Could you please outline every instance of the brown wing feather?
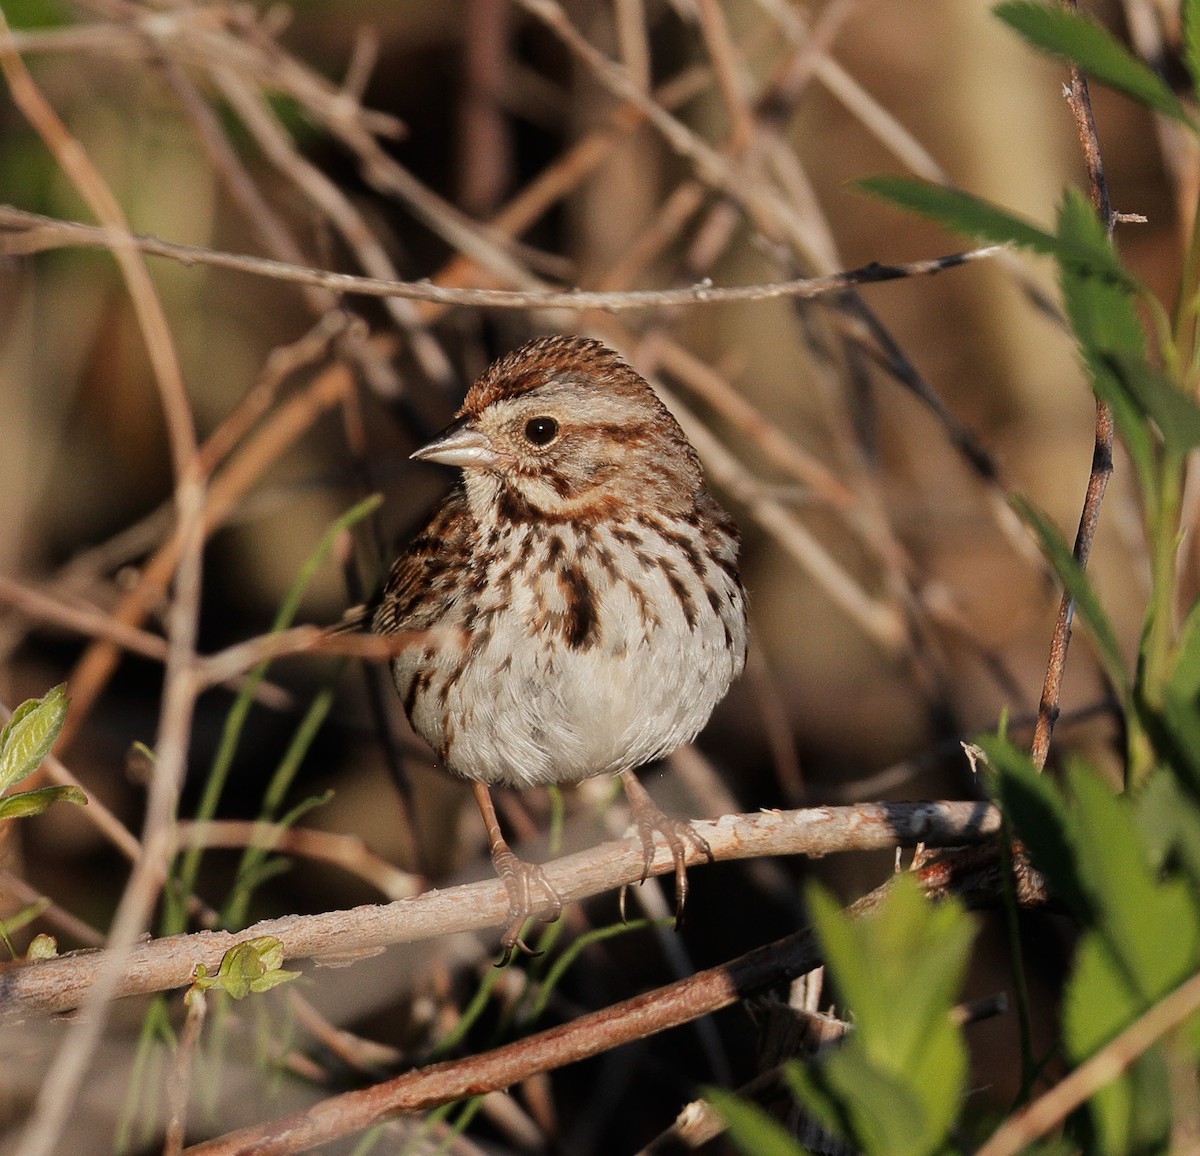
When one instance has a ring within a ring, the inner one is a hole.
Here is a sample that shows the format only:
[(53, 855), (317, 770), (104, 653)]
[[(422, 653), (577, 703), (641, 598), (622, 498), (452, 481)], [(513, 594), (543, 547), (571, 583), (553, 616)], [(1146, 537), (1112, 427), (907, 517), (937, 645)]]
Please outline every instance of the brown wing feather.
[(424, 528), (410, 543), (394, 564), (371, 625), (376, 633), (387, 634), (402, 630), (422, 630), (443, 621), (447, 611), (462, 593), (463, 583), (459, 573), (465, 560), (470, 560), (474, 553), (469, 543), (476, 527), (460, 483), (449, 494)]

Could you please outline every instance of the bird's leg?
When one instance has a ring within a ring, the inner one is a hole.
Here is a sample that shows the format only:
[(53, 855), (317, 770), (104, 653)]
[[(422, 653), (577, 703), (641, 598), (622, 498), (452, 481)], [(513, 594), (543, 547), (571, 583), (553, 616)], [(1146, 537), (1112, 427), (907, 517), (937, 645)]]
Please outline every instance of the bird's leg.
[[(644, 861), (641, 883), (648, 877), (654, 856), (654, 836), (656, 832), (663, 836), (671, 852), (674, 865), (676, 902), (676, 929), (682, 924), (688, 889), (686, 869), (689, 844), (712, 862), (713, 855), (710, 845), (689, 822), (667, 816), (660, 810), (632, 771), (626, 770), (619, 775), (644, 851)], [(622, 917), (624, 913), (624, 889), (621, 898)]]
[[(521, 933), (525, 924), (531, 917), (546, 922), (553, 922), (561, 915), (562, 901), (547, 879), (541, 866), (520, 859), (510, 848), (503, 836), (487, 784), (474, 783), (473, 791), (486, 828), (493, 866), (509, 894), (509, 924), (501, 938), (502, 954), (496, 966), (507, 965), (516, 947), (528, 954), (535, 954), (522, 939)], [(541, 898), (534, 898), (539, 891)]]

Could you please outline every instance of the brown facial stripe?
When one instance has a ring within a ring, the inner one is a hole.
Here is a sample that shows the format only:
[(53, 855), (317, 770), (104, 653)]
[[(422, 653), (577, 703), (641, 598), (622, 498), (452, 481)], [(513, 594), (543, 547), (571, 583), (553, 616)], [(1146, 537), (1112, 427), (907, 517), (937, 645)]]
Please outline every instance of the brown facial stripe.
[(590, 521), (599, 524), (621, 515), (623, 508), (622, 501), (609, 495), (605, 495), (589, 504), (572, 506), (560, 511), (540, 509), (534, 506), (514, 487), (506, 485), (501, 488), (495, 507), (496, 518), (500, 523), (519, 524), (535, 523), (540, 526), (557, 525), (579, 525)]
[(587, 649), (597, 644), (599, 640), (599, 625), (596, 595), (592, 585), (578, 567), (571, 565), (560, 570), (557, 576), (566, 604), (563, 626), (563, 637), (569, 648), (578, 650)]
[(539, 514), (516, 489), (508, 485), (502, 485), (496, 503), (496, 517), (502, 523), (520, 523), (538, 520)]
[(658, 442), (661, 435), (649, 423), (594, 423), (587, 427), (589, 439), (593, 437), (598, 441), (607, 440), (614, 444), (628, 447), (653, 445)]

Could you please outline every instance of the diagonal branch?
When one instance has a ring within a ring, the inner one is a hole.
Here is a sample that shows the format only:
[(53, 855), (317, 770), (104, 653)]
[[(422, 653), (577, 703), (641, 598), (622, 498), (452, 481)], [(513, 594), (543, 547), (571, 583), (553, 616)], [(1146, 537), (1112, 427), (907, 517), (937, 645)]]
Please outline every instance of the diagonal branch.
[[(501, 926), (508, 920), (509, 895), (500, 879), (487, 880), (428, 892), (388, 904), (262, 921), (241, 933), (207, 931), (144, 942), (133, 947), (116, 989), (119, 997), (186, 987), (200, 962), (213, 974), (227, 950), (249, 937), (271, 935), (283, 941), (288, 959), (351, 957), (394, 945)], [(999, 813), (983, 802), (924, 802), (920, 803), (880, 803), (729, 815), (693, 824), (709, 844), (714, 860), (746, 859), (774, 855), (824, 855), (836, 852), (981, 843), (999, 831)], [(0, 969), (0, 1020), (67, 1011), (85, 999), (109, 953), (89, 952)], [(565, 902), (576, 902), (642, 879), (645, 852), (639, 835), (562, 857), (543, 866), (549, 883)], [(659, 840), (649, 874), (666, 874), (675, 869), (670, 847)], [(700, 866), (709, 860), (700, 850), (689, 848), (689, 866)]]

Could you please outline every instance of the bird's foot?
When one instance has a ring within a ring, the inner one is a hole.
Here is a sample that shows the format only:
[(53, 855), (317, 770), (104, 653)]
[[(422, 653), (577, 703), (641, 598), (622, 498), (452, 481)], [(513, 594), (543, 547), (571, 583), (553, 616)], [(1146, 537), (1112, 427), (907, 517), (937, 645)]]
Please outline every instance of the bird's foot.
[[(625, 772), (621, 777), (636, 829), (643, 846), (643, 869), (640, 882), (644, 883), (649, 875), (655, 852), (655, 834), (662, 835), (671, 853), (674, 866), (675, 885), (676, 929), (682, 925), (688, 892), (687, 865), (689, 851), (695, 851), (712, 863), (714, 857), (710, 845), (690, 822), (668, 816), (659, 809), (643, 786), (631, 773)], [(624, 902), (626, 889), (622, 887), (619, 898), (621, 919), (625, 918)]]
[(562, 900), (549, 882), (541, 865), (521, 860), (506, 844), (493, 848), (492, 861), (497, 874), (504, 884), (509, 896), (509, 923), (501, 938), (501, 955), (496, 966), (503, 967), (509, 963), (516, 949), (531, 956), (537, 954), (524, 940), (521, 934), (529, 920), (548, 923), (558, 919), (562, 909)]

